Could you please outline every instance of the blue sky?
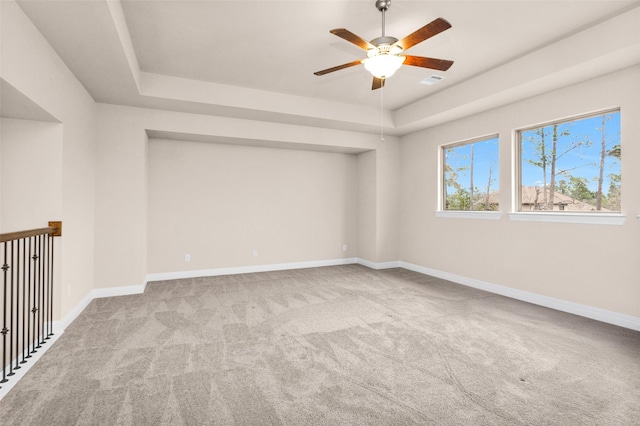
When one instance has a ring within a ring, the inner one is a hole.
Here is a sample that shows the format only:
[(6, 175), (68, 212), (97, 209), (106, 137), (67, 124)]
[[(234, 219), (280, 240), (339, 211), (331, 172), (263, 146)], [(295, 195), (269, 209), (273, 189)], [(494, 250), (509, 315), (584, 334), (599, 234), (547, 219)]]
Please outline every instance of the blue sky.
[[(583, 177), (587, 179), (590, 190), (596, 191), (601, 148), (601, 139), (602, 115), (598, 115), (558, 125), (558, 135), (566, 131), (568, 134), (558, 139), (557, 150), (558, 159), (556, 166), (556, 170), (565, 170), (572, 169), (568, 173), (575, 177)], [(534, 151), (534, 143), (528, 141), (531, 137), (537, 142), (541, 141), (539, 136), (535, 135), (535, 129), (522, 132), (522, 183), (526, 186), (543, 185), (543, 175), (542, 168), (534, 166), (527, 162), (528, 159), (539, 160)], [(610, 149), (615, 145), (620, 143), (620, 112), (606, 114), (605, 132), (606, 150)], [(606, 193), (610, 179), (606, 176), (611, 173), (620, 174), (620, 161), (608, 155), (605, 160), (604, 182), (603, 187)], [(546, 152), (550, 152), (552, 140), (551, 136), (553, 126), (547, 126), (543, 128), (547, 134), (545, 140)], [(550, 179), (550, 164), (547, 164), (547, 184)], [(569, 181), (569, 177), (561, 176), (556, 176), (556, 182), (562, 179)], [(562, 155), (566, 151), (581, 142), (582, 145)]]
[[(474, 186), (480, 189), (484, 192), (486, 188), (489, 176), (489, 167), (491, 164), (491, 179), (492, 181), (490, 191), (497, 191), (499, 182), (498, 141), (498, 137), (473, 143), (474, 155)], [(453, 148), (456, 153), (445, 153), (447, 157), (446, 161), (458, 173), (460, 184), (466, 187), (469, 187), (469, 170), (457, 170), (464, 166), (468, 167), (470, 163), (471, 143)]]

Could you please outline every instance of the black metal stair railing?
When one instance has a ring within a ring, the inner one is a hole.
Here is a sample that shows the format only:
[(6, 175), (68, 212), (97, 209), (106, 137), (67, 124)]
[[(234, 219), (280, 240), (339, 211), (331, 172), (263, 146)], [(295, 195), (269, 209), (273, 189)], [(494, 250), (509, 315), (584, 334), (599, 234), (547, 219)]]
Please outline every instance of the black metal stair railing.
[(0, 255), (2, 282), (0, 293), (2, 309), (0, 336), (2, 340), (2, 375), (0, 379), (0, 387), (24, 365), (53, 335), (53, 295), (54, 237), (61, 235), (61, 222), (48, 222), (50, 227), (4, 234), (0, 234)]

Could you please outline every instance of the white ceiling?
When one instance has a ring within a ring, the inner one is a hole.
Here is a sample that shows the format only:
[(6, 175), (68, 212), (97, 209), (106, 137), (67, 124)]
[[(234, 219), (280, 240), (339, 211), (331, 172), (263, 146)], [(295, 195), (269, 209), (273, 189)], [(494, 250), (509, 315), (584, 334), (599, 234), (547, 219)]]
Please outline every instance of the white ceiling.
[[(639, 10), (640, 1), (593, 0), (573, 1), (478, 1), (420, 1), (394, 0), (386, 16), (386, 34), (401, 38), (440, 16), (450, 21), (452, 28), (409, 49), (409, 54), (455, 60), (453, 67), (447, 73), (405, 66), (388, 80), (384, 90), (371, 91), (371, 77), (361, 65), (319, 77), (312, 72), (365, 57), (363, 50), (329, 33), (330, 29), (344, 27), (370, 41), (381, 34), (381, 17), (372, 0), (344, 1), (183, 1), (104, 0), (84, 1), (19, 1), (20, 6), (96, 101), (342, 129), (376, 132), (381, 123), (393, 134), (404, 134), (471, 111), (468, 106), (475, 103), (484, 109), (546, 90), (569, 79), (579, 80), (640, 62), (640, 32), (616, 23), (610, 39), (630, 38), (634, 40), (611, 43), (613, 53), (626, 51), (620, 63), (612, 64), (610, 54), (589, 40), (600, 40), (594, 27), (606, 25), (612, 17)], [(578, 60), (563, 67), (534, 60), (537, 53), (562, 48)], [(527, 83), (512, 81), (513, 73), (523, 74), (534, 65), (548, 82), (535, 88)], [(472, 94), (471, 85), (480, 86), (491, 79), (492, 91), (503, 96)], [(446, 79), (433, 87), (417, 83), (432, 74), (442, 75)], [(592, 72), (574, 70), (579, 62), (593, 64)], [(424, 106), (456, 103), (440, 109)], [(385, 111), (381, 119), (381, 101)], [(567, 40), (577, 40), (572, 46)]]

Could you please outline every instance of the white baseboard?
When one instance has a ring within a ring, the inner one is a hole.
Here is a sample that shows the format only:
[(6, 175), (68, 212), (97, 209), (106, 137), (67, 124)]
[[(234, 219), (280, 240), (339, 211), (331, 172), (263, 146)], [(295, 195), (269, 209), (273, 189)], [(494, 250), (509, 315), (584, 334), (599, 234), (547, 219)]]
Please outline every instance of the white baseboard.
[(148, 274), (146, 278), (147, 282), (168, 280), (190, 278), (242, 274), (246, 273), (265, 272), (298, 269), (318, 267), (344, 265), (358, 263), (358, 258), (343, 258), (336, 259), (290, 263), (260, 265), (237, 267), (209, 269)]
[(567, 301), (529, 292), (486, 282), (479, 280), (400, 261), (400, 267), (427, 275), (451, 281), (455, 283), (482, 290), (496, 294), (542, 306), (611, 324), (630, 329), (640, 331), (640, 318), (599, 308)]
[(119, 287), (115, 287), (95, 289), (91, 292), (91, 299), (108, 297), (123, 296), (127, 295), (140, 294), (144, 293), (146, 286), (146, 282), (141, 285), (136, 285)]
[(54, 333), (57, 331), (61, 333), (80, 315), (93, 299), (93, 292), (90, 292), (60, 321), (54, 321), (53, 324)]
[(374, 262), (364, 259), (358, 258), (357, 261), (358, 264), (368, 267), (372, 269), (377, 270), (396, 268), (400, 267), (401, 262), (397, 261), (382, 262), (378, 263)]

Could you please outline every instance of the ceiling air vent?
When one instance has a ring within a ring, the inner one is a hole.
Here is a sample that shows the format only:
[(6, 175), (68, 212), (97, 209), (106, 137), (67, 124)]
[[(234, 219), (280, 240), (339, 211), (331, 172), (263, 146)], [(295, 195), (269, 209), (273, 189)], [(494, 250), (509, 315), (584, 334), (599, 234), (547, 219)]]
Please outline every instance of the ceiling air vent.
[(432, 75), (420, 81), (421, 84), (428, 85), (433, 85), (439, 82), (445, 78), (445, 77), (437, 75)]

